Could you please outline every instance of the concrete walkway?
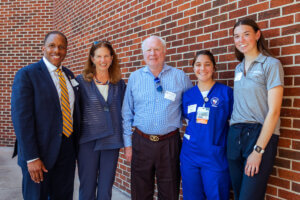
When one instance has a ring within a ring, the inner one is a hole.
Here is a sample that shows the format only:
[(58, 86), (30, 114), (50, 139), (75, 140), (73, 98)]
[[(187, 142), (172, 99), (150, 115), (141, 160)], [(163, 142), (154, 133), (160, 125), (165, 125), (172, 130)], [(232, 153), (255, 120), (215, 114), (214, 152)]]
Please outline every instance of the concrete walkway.
[[(7, 147), (0, 147), (0, 200), (22, 200), (22, 187), (21, 189), (22, 181), (22, 175), (20, 167), (17, 164), (17, 158), (11, 159), (13, 148)], [(120, 191), (116, 188), (113, 188), (112, 200), (128, 200), (130, 199), (127, 194), (125, 194)], [(74, 200), (78, 200), (78, 195), (79, 181), (77, 176), (76, 175), (75, 181), (74, 196)]]

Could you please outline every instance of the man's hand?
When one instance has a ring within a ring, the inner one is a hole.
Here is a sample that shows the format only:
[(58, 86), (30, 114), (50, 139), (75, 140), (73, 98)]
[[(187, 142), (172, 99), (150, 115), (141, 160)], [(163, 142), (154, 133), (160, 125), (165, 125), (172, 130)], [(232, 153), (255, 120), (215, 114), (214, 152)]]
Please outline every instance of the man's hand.
[(27, 163), (28, 170), (30, 174), (32, 180), (36, 183), (41, 183), (39, 182), (43, 181), (43, 172), (48, 172), (48, 171), (45, 167), (43, 163), (40, 159), (36, 159), (38, 160), (35, 160), (31, 162)]
[(254, 151), (248, 156), (247, 161), (245, 168), (245, 173), (247, 176), (251, 176), (252, 178), (256, 173), (257, 175), (259, 171), (259, 167), (262, 159), (262, 154), (258, 153), (255, 151)]
[(132, 157), (132, 147), (130, 146), (128, 147), (126, 147), (124, 148), (125, 152), (125, 157), (128, 162), (131, 163)]

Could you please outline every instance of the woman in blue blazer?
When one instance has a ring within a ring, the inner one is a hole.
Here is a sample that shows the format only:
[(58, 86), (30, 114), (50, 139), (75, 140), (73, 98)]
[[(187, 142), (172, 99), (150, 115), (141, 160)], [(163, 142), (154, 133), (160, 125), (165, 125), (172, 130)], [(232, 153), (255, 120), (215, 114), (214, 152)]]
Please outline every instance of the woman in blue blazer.
[(82, 115), (81, 120), (81, 128), (79, 141), (78, 164), (79, 177), (80, 181), (79, 200), (111, 200), (112, 188), (115, 176), (119, 152), (119, 149), (123, 147), (122, 133), (123, 133), (122, 125), (121, 110), (125, 88), (126, 86), (124, 82), (121, 78), (121, 73), (116, 53), (109, 42), (105, 41), (100, 41), (93, 44), (89, 52), (88, 60), (81, 75), (77, 77), (80, 89), (80, 103)]

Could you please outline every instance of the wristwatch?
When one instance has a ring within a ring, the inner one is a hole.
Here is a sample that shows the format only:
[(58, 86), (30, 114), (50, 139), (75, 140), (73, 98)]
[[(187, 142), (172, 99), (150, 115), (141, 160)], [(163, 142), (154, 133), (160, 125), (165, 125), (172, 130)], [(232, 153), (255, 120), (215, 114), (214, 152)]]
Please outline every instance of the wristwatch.
[(255, 145), (253, 149), (258, 153), (259, 153), (263, 154), (264, 152), (264, 151), (260, 146), (256, 145)]

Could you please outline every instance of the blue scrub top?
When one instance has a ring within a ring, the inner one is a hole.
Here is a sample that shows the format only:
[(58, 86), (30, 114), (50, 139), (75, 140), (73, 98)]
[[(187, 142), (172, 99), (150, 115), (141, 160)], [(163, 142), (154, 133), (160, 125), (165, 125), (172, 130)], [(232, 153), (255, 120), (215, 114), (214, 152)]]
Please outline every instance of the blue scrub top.
[[(229, 126), (229, 120), (232, 112), (233, 102), (233, 90), (227, 86), (216, 82), (207, 95), (208, 99), (204, 106), (210, 108), (208, 124), (201, 124), (196, 122), (196, 118), (198, 107), (203, 107), (204, 101), (202, 94), (197, 85), (185, 92), (183, 96), (183, 115), (189, 121), (184, 135), (181, 155), (195, 163), (198, 167), (208, 167), (212, 170), (221, 171), (227, 170), (228, 166), (226, 155), (226, 149), (227, 137)], [(192, 109), (196, 106), (196, 109)]]

